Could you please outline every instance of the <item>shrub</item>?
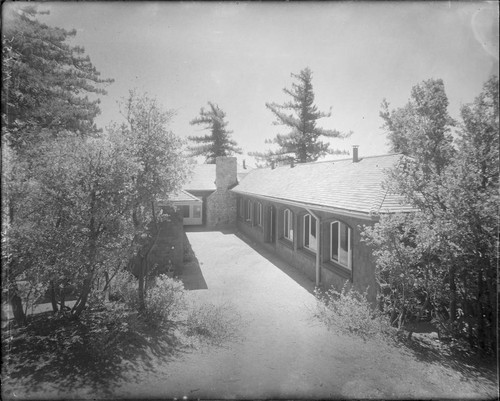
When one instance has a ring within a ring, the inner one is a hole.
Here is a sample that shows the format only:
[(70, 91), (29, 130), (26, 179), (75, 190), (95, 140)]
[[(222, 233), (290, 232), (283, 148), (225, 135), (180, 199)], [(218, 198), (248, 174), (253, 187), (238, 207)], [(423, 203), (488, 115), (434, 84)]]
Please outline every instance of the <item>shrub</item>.
[(194, 305), (189, 312), (187, 319), (187, 334), (190, 336), (195, 336), (210, 343), (219, 345), (234, 338), (238, 331), (241, 319), (239, 315), (234, 308), (227, 304), (219, 305), (208, 303), (200, 305)]
[(133, 309), (137, 309), (139, 304), (138, 299), (138, 288), (137, 279), (128, 271), (124, 270), (117, 273), (113, 279), (111, 285), (110, 296), (110, 300), (115, 301), (120, 301), (126, 304), (129, 308)]
[(329, 329), (336, 329), (345, 334), (355, 334), (365, 339), (386, 336), (392, 337), (396, 331), (390, 326), (388, 319), (375, 309), (371, 305), (367, 299), (366, 292), (362, 294), (349, 287), (346, 283), (340, 292), (332, 288), (323, 293), (315, 289), (315, 294), (317, 301), (317, 317), (328, 326)]
[(153, 327), (159, 329), (167, 329), (179, 322), (185, 314), (187, 309), (187, 303), (185, 297), (185, 290), (182, 282), (178, 280), (171, 278), (163, 273), (156, 278), (153, 286), (147, 290), (145, 298), (145, 307), (144, 316), (149, 324)]
[(101, 310), (89, 310), (83, 314), (81, 320), (87, 329), (88, 342), (87, 348), (90, 353), (98, 357), (105, 357), (116, 351), (118, 346), (122, 343), (130, 340), (135, 334), (139, 330), (135, 314), (128, 309), (121, 303), (113, 302), (108, 304)]

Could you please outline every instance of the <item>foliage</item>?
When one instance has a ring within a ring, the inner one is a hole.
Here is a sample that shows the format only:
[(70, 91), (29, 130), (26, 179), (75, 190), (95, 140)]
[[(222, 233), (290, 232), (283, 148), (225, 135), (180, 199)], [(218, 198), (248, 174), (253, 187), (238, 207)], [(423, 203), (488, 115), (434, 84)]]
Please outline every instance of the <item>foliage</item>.
[(155, 278), (155, 282), (153, 286), (146, 291), (144, 316), (149, 325), (157, 329), (167, 331), (174, 325), (180, 321), (185, 313), (187, 306), (184, 287), (182, 282), (164, 275), (160, 275)]
[[(155, 219), (154, 202), (161, 197), (166, 197), (179, 186), (184, 175), (183, 162), (180, 152), (181, 141), (165, 128), (170, 114), (161, 111), (152, 99), (134, 96), (128, 100), (130, 125), (110, 130), (109, 134), (93, 138), (84, 138), (68, 132), (64, 138), (44, 140), (36, 147), (25, 149), (22, 156), (11, 152), (6, 188), (11, 199), (20, 201), (10, 207), (10, 212), (17, 218), (3, 229), (8, 240), (2, 256), (8, 263), (6, 274), (10, 293), (17, 293), (16, 282), (21, 279), (43, 284), (48, 288), (74, 287), (79, 297), (72, 310), (75, 317), (82, 313), (97, 278), (106, 277), (120, 265), (125, 265), (135, 251), (148, 241), (147, 223)], [(26, 167), (28, 158), (30, 167)]]
[(9, 239), (7, 248), (8, 256), (12, 261), (9, 271), (11, 279), (20, 278), (30, 279), (36, 276), (38, 281), (66, 286), (71, 285), (76, 287), (81, 297), (73, 309), (79, 315), (86, 301), (96, 274), (103, 266), (116, 263), (128, 253), (123, 251), (131, 241), (131, 225), (127, 213), (130, 209), (130, 204), (126, 199), (132, 195), (131, 179), (136, 169), (131, 161), (118, 152), (114, 144), (103, 138), (89, 138), (69, 137), (45, 142), (28, 154), (33, 154), (31, 175), (33, 184), (23, 198), (23, 208), (18, 209), (15, 223), (9, 226), (6, 233)]
[(161, 108), (156, 99), (130, 91), (128, 98), (122, 102), (122, 112), (128, 122), (120, 126), (114, 125), (109, 128), (109, 135), (121, 144), (120, 148), (128, 158), (136, 163), (138, 168), (132, 179), (132, 184), (134, 195), (131, 201), (131, 215), (135, 233), (133, 245), (140, 263), (138, 287), (140, 308), (145, 309), (144, 298), (148, 276), (152, 269), (148, 261), (148, 256), (159, 235), (158, 219), (167, 217), (159, 215), (154, 204), (159, 200), (168, 200), (169, 195), (178, 190), (188, 173), (186, 160), (183, 156), (181, 150), (183, 142), (168, 129), (168, 125), (174, 113), (170, 110), (165, 111)]
[[(291, 159), (299, 163), (315, 161), (320, 157), (329, 154), (342, 153), (329, 148), (329, 143), (319, 140), (320, 137), (333, 138), (345, 138), (351, 134), (343, 134), (336, 130), (326, 130), (315, 125), (319, 119), (331, 116), (331, 111), (327, 113), (321, 112), (314, 103), (314, 95), (312, 83), (312, 72), (309, 68), (305, 68), (298, 74), (290, 74), (298, 83), (293, 83), (291, 89), (284, 88), (283, 91), (293, 99), (283, 104), (266, 103), (266, 107), (275, 115), (276, 119), (275, 125), (283, 125), (291, 130), (286, 134), (279, 134), (273, 139), (265, 142), (279, 145), (277, 151), (270, 150), (265, 153), (254, 152), (250, 153), (258, 159), (269, 163)], [(291, 110), (291, 114), (286, 113)]]
[(387, 318), (374, 308), (367, 299), (366, 293), (362, 294), (353, 289), (346, 283), (340, 292), (331, 287), (328, 291), (322, 292), (316, 289), (315, 294), (317, 302), (317, 316), (319, 320), (326, 324), (329, 329), (338, 330), (344, 334), (354, 334), (364, 339), (391, 337), (394, 333)]
[(420, 212), (409, 214), (401, 214), (382, 216), (379, 223), (373, 227), (365, 227), (363, 236), (373, 247), (373, 255), (376, 260), (376, 277), (379, 288), (379, 307), (388, 314), (391, 324), (400, 328), (410, 320), (433, 305), (439, 305), (442, 301), (443, 282), (445, 277), (441, 269), (441, 259), (436, 256), (440, 249), (440, 241), (425, 215)]
[(447, 110), (448, 104), (448, 99), (446, 95), (443, 81), (439, 79), (430, 79), (416, 85), (412, 88), (410, 101), (404, 107), (389, 111), (389, 103), (384, 99), (380, 115), (384, 121), (384, 128), (386, 129), (392, 150), (396, 152), (408, 155), (422, 163), (424, 167), (438, 173), (450, 160), (453, 154), (452, 139), (450, 132), (451, 128), (455, 123), (449, 115)]
[[(2, 34), (2, 79), (2, 118), (9, 136), (10, 144), (17, 149), (35, 145), (45, 137), (58, 137), (68, 130), (84, 135), (98, 132), (93, 119), (100, 113), (98, 96), (106, 93), (102, 86), (111, 83), (113, 79), (102, 79), (82, 47), (72, 46), (69, 42), (76, 34), (76, 30), (69, 31), (59, 28), (50, 27), (38, 21), (36, 15), (49, 12), (38, 12), (36, 6), (26, 6), (22, 8), (12, 6), (3, 8), (5, 12)], [(89, 99), (87, 95), (93, 95), (93, 100)]]
[[(426, 138), (439, 138), (435, 141), (407, 141), (405, 146), (412, 159), (405, 159), (389, 173), (388, 189), (401, 194), (419, 211), (411, 216), (383, 216), (375, 227), (365, 229), (365, 240), (374, 247), (377, 266), (376, 275), (382, 288), (382, 305), (385, 311), (399, 317), (398, 323), (417, 318), (430, 311), (457, 337), (467, 337), (471, 347), (477, 346), (486, 351), (496, 348), (497, 283), (496, 279), (498, 214), (498, 156), (498, 78), (494, 75), (485, 85), (482, 92), (471, 104), (463, 106), (461, 112), (462, 119), (453, 150), (449, 148), (449, 140), (443, 133), (442, 124), (435, 124), (437, 135), (428, 130)], [(399, 109), (386, 116), (388, 127), (395, 126), (402, 121), (410, 121), (414, 111)], [(403, 124), (409, 137), (421, 135), (420, 125)], [(437, 95), (436, 106), (442, 103), (441, 90), (430, 91)], [(437, 121), (445, 121), (442, 112), (435, 112)]]
[(123, 270), (118, 272), (112, 280), (111, 284), (110, 295), (110, 301), (115, 302), (122, 302), (128, 307), (135, 310), (138, 308), (139, 303), (138, 303), (137, 280), (128, 270)]
[(187, 319), (187, 334), (190, 336), (196, 336), (203, 340), (213, 344), (220, 345), (232, 339), (237, 335), (241, 322), (240, 317), (231, 305), (226, 304), (218, 305), (210, 303), (204, 303), (200, 305), (193, 305), (189, 312)]
[(191, 156), (205, 156), (207, 163), (214, 164), (217, 156), (230, 156), (234, 154), (242, 154), (242, 149), (237, 147), (237, 143), (230, 137), (232, 132), (226, 129), (228, 123), (225, 119), (226, 115), (224, 111), (217, 105), (208, 101), (209, 109), (201, 108), (199, 115), (189, 123), (192, 125), (204, 125), (206, 130), (210, 130), (210, 135), (200, 136), (189, 136), (188, 139), (196, 143), (196, 145), (189, 146), (188, 149), (191, 153)]

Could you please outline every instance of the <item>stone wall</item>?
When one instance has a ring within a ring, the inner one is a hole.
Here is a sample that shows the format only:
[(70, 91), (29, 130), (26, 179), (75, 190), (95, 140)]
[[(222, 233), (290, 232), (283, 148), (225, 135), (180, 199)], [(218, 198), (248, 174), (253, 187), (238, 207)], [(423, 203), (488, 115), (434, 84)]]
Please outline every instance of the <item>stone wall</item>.
[(217, 227), (225, 227), (234, 225), (236, 221), (236, 195), (229, 190), (237, 183), (237, 161), (236, 157), (216, 157), (216, 191), (207, 197), (206, 201), (207, 221), (207, 226), (212, 228)]

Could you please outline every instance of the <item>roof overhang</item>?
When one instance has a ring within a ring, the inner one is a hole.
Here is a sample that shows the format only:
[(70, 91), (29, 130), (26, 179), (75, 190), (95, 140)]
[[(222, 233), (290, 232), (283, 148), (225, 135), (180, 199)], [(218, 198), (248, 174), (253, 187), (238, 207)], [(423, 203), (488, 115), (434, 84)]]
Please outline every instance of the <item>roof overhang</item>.
[(347, 209), (337, 208), (321, 205), (309, 203), (300, 202), (287, 199), (267, 196), (264, 195), (235, 190), (234, 189), (231, 191), (237, 194), (249, 196), (260, 199), (273, 202), (280, 203), (285, 205), (299, 207), (305, 209), (310, 209), (323, 212), (337, 214), (345, 216), (358, 218), (367, 220), (372, 221), (378, 221), (381, 215), (371, 212), (366, 212), (349, 210)]

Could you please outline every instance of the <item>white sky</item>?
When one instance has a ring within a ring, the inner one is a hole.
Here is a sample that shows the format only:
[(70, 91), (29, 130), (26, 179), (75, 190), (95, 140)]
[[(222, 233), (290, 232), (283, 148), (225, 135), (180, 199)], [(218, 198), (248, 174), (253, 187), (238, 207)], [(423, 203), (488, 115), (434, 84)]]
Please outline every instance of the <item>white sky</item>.
[[(83, 46), (102, 76), (114, 78), (116, 82), (107, 88), (108, 96), (102, 98), (102, 113), (97, 122), (102, 128), (112, 121), (121, 121), (116, 102), (134, 88), (158, 98), (164, 107), (178, 110), (171, 128), (180, 137), (200, 134), (199, 128), (188, 124), (209, 101), (217, 103), (226, 113), (234, 138), (245, 152), (267, 150), (265, 139), (273, 137), (281, 129), (272, 125), (273, 115), (265, 106), (266, 102), (284, 102), (288, 97), (281, 91), (292, 84), (290, 73), (297, 73), (308, 65), (313, 72), (313, 84), (319, 109), (327, 112), (332, 105), (333, 117), (319, 121), (322, 127), (355, 132), (349, 139), (331, 141), (335, 148), (350, 150), (353, 144), (360, 145), (360, 156), (388, 153), (386, 135), (381, 131), (380, 104), (385, 97), (393, 107), (400, 107), (408, 100), (412, 86), (428, 78), (443, 78), (450, 103), (449, 112), (458, 119), (460, 105), (471, 102), (492, 73), (498, 73), (498, 4), (494, 2), (388, 2), (224, 3), (126, 2), (98, 3), (42, 3), (40, 10), (50, 10), (50, 15), (38, 18), (49, 25), (78, 30), (74, 43)], [(238, 158), (252, 165), (253, 159), (244, 154)], [(3, 6), (19, 7), (20, 3)]]

